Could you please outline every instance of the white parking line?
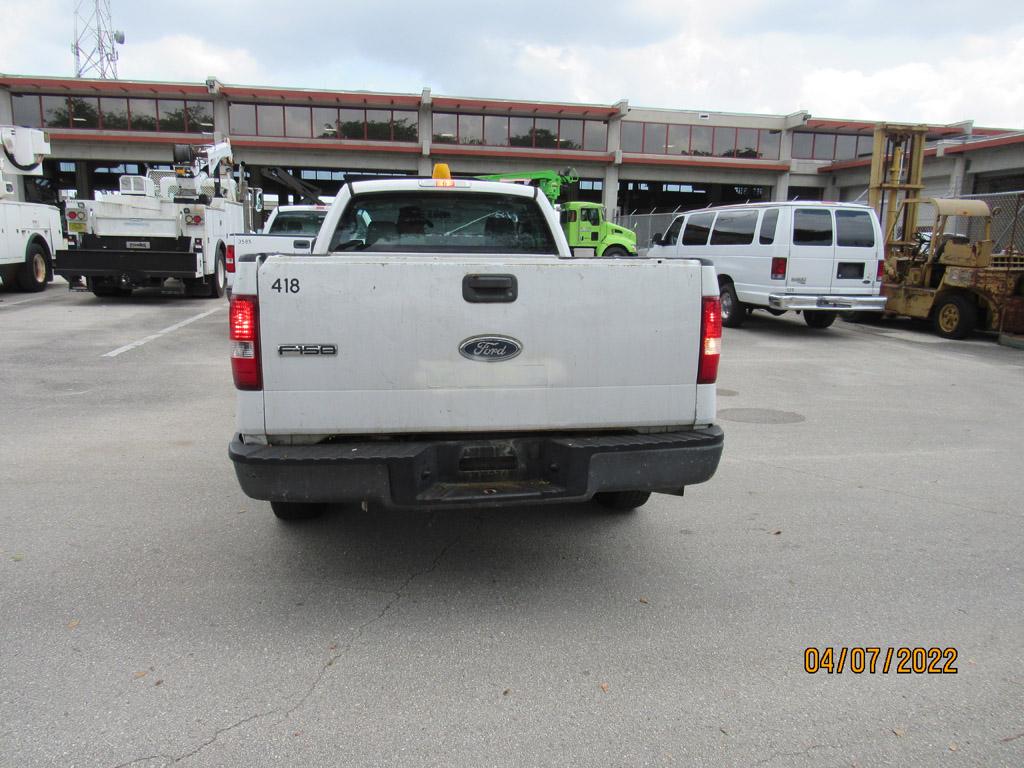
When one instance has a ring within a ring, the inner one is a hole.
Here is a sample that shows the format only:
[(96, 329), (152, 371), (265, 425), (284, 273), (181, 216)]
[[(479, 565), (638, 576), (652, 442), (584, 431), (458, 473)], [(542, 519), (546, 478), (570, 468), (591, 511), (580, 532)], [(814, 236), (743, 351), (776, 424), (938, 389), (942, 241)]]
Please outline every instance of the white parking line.
[(151, 341), (161, 337), (224, 309), (226, 307), (218, 306), (163, 329), (151, 335), (118, 348), (106, 353), (101, 356), (112, 358), (143, 345)]

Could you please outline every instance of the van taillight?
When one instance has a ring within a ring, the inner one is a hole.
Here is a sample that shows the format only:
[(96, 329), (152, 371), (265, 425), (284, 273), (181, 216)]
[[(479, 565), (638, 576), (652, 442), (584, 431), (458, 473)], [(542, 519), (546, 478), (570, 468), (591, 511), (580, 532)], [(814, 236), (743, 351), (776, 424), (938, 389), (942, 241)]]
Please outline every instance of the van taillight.
[(236, 388), (243, 390), (260, 390), (262, 386), (261, 366), (259, 352), (258, 307), (256, 296), (232, 296), (229, 312), (230, 338), (232, 342), (231, 360), (233, 377)]
[(776, 280), (783, 280), (786, 278), (787, 258), (783, 257), (773, 257), (771, 264), (771, 279)]
[(885, 264), (884, 260), (880, 260), (877, 262), (876, 281), (882, 281), (884, 277), (885, 271)]
[(225, 264), (227, 273), (235, 273), (235, 246), (232, 244), (228, 244), (226, 250), (226, 259)]
[(711, 384), (716, 382), (720, 356), (722, 331), (721, 305), (719, 297), (702, 297), (701, 343), (698, 370), (697, 384)]

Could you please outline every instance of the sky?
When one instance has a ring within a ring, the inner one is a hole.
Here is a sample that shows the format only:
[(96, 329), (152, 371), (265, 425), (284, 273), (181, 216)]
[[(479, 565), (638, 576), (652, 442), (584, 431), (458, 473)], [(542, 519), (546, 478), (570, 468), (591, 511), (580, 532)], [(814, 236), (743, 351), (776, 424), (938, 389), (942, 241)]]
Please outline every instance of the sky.
[[(434, 94), (610, 104), (627, 97), (631, 107), (784, 114), (805, 110), (818, 117), (941, 123), (973, 119), (976, 125), (1024, 129), (1024, 1), (990, 0), (981, 7), (967, 3), (866, 0), (649, 0), (567, 2), (524, 0), (498, 3), (437, 0), (376, 2), (283, 0), (151, 3), (145, 0), (111, 0), (114, 27), (124, 30), (126, 42), (119, 50), (118, 73), (125, 80), (201, 81), (212, 74), (225, 83), (415, 93), (428, 86)], [(0, 0), (0, 73), (73, 76), (72, 45), (75, 0)]]

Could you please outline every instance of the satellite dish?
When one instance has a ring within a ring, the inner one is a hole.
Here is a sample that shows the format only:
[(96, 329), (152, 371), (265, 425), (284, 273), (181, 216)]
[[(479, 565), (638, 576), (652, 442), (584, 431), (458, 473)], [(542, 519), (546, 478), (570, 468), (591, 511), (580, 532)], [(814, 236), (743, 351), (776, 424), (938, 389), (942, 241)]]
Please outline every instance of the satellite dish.
[(113, 38), (115, 43), (120, 44), (125, 44), (125, 36), (124, 31), (118, 30), (113, 33)]

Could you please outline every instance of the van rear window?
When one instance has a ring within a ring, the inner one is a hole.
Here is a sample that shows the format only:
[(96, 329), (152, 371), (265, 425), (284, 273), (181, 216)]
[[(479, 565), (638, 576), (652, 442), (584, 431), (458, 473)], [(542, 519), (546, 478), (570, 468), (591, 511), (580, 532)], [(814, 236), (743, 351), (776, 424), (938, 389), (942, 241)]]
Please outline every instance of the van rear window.
[(871, 215), (866, 211), (836, 210), (837, 245), (847, 247), (873, 247), (875, 243), (875, 238)]
[(829, 209), (797, 209), (794, 214), (794, 222), (793, 241), (794, 245), (823, 246), (831, 246), (833, 242), (832, 223), (832, 215)]
[(749, 211), (724, 211), (719, 213), (715, 222), (710, 241), (712, 245), (746, 245), (752, 243), (758, 215), (756, 210)]
[(496, 253), (557, 254), (554, 238), (539, 205), (532, 197), (484, 193), (396, 191), (356, 195), (346, 206), (330, 244), (330, 251), (349, 250), (410, 253), (441, 253), (453, 251), (476, 253)]

